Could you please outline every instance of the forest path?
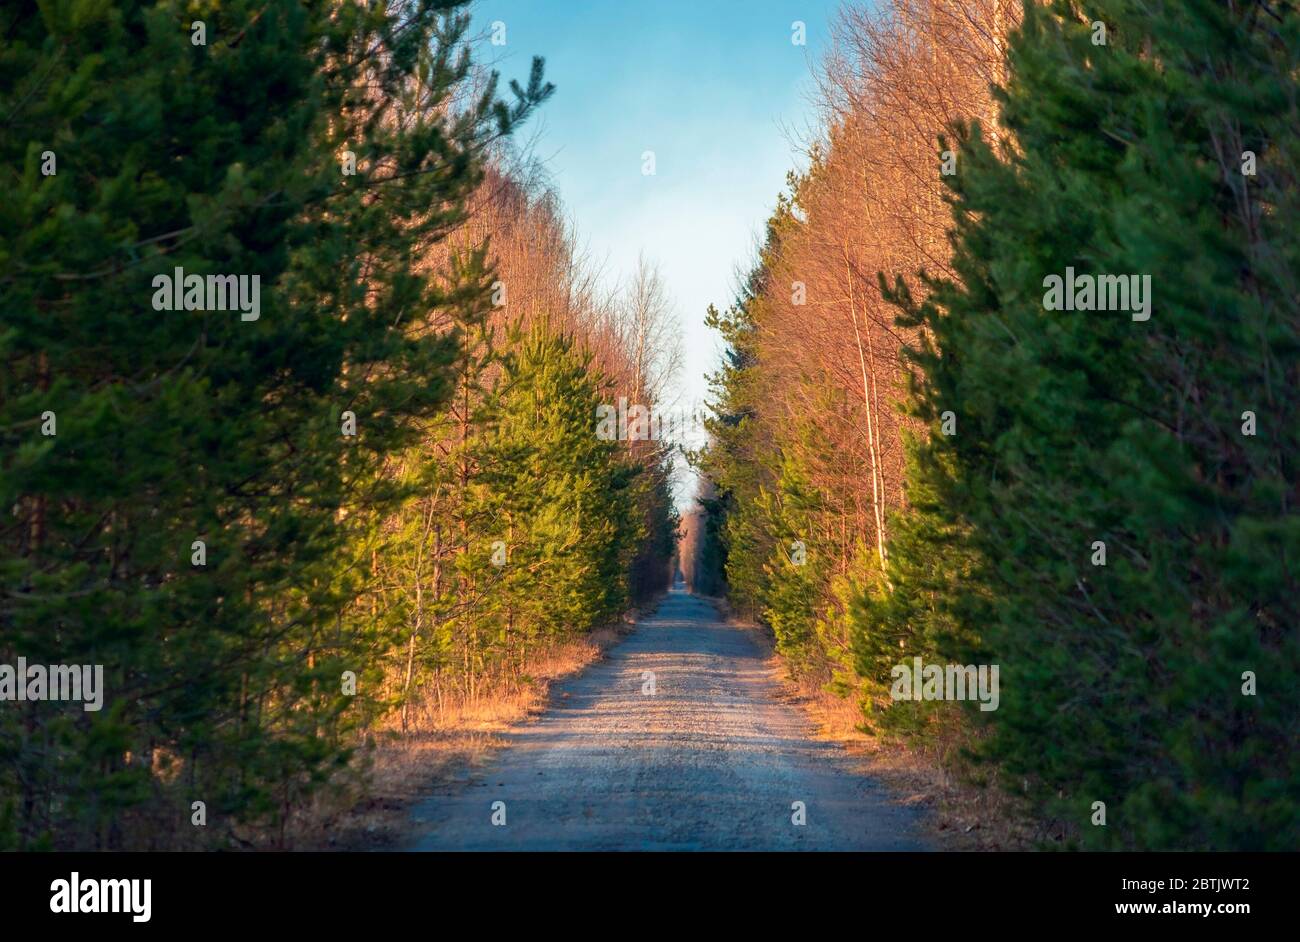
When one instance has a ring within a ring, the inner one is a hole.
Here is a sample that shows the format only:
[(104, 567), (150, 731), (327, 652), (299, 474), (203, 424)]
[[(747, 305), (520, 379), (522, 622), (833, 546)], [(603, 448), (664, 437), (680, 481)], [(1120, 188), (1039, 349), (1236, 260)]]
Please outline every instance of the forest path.
[[(551, 705), (540, 719), (506, 735), (510, 743), (484, 766), (422, 800), (413, 811), (410, 850), (926, 850), (914, 810), (893, 803), (883, 786), (853, 771), (850, 760), (834, 744), (814, 739), (809, 724), (796, 706), (780, 702), (780, 687), (761, 649), (745, 630), (723, 624), (712, 604), (674, 589), (653, 616), (640, 620), (634, 633), (610, 649), (607, 658), (554, 689)], [(492, 824), (494, 803), (505, 802), (505, 826)], [(806, 825), (793, 824), (793, 802), (804, 802)], [(652, 671), (655, 693), (642, 693)]]

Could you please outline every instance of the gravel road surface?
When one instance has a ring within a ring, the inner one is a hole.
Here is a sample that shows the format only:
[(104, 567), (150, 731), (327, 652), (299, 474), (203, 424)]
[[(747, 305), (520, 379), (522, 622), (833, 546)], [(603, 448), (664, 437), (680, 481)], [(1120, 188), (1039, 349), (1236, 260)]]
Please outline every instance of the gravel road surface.
[[(780, 701), (780, 690), (758, 646), (745, 631), (724, 624), (710, 603), (675, 590), (652, 616), (585, 673), (553, 688), (552, 704), (541, 718), (507, 735), (510, 744), (462, 781), (450, 783), (419, 803), (413, 813), (411, 850), (926, 850), (913, 810), (896, 804), (881, 785), (853, 771), (851, 761), (833, 744), (812, 739), (812, 730), (797, 706)], [(496, 802), (504, 802), (505, 826), (492, 824)], [(796, 826), (794, 802), (803, 802), (807, 823)], [(654, 694), (645, 692), (652, 673)]]

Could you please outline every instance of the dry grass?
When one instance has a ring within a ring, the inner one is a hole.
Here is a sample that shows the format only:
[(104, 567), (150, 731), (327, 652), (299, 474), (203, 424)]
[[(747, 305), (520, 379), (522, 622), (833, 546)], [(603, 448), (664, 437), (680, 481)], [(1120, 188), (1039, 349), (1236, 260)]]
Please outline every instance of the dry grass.
[(778, 655), (772, 656), (785, 678), (791, 701), (796, 702), (815, 724), (820, 738), (838, 742), (862, 767), (863, 772), (883, 782), (899, 797), (899, 803), (918, 806), (923, 810), (923, 825), (938, 847), (947, 850), (1024, 850), (1034, 848), (1043, 837), (1008, 791), (995, 780), (976, 785), (960, 755), (963, 743), (955, 737), (923, 748), (903, 741), (875, 737), (861, 728), (862, 717), (855, 703), (811, 684), (792, 681)]
[(862, 728), (862, 715), (855, 701), (829, 692), (817, 683), (793, 677), (785, 660), (774, 651), (772, 638), (766, 630), (734, 615), (724, 599), (711, 599), (730, 624), (748, 631), (769, 654), (769, 665), (784, 684), (785, 701), (801, 709), (811, 721), (821, 739), (838, 743), (860, 766), (862, 772), (886, 784), (904, 804), (917, 806), (923, 811), (922, 826), (938, 848), (946, 850), (1027, 850), (1035, 847), (1048, 836), (1030, 820), (1022, 807), (995, 779), (978, 785), (960, 754), (963, 743), (954, 737), (923, 748), (902, 741), (874, 736)]
[(602, 658), (609, 647), (627, 633), (634, 616), (627, 615), (623, 624), (530, 652), (522, 664), (482, 680), (473, 697), (444, 690), (442, 698), (429, 695), (412, 709), (406, 733), (401, 732), (399, 716), (391, 717), (363, 749), (357, 761), (293, 823), (291, 842), (296, 849), (355, 850), (392, 847), (409, 834), (408, 823), (411, 806), (436, 786), (463, 779), (506, 742), (502, 734), (544, 712), (553, 683), (575, 675)]

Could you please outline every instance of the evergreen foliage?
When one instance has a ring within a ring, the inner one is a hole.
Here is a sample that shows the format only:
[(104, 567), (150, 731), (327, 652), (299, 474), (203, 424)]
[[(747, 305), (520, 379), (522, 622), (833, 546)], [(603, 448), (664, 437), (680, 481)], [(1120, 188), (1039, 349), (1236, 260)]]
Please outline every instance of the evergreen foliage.
[[(798, 418), (772, 414), (763, 388), (774, 368), (753, 350), (766, 325), (768, 297), (744, 297), (728, 317), (712, 316), (732, 356), (717, 380), (712, 443), (702, 462), (722, 495), (708, 506), (734, 603), (761, 615), (797, 668), (821, 662), (863, 695), (867, 726), (932, 742), (954, 728), (1072, 846), (1137, 849), (1293, 849), (1300, 840), (1299, 674), (1297, 461), (1300, 456), (1300, 297), (1297, 293), (1300, 130), (1296, 65), (1300, 19), (1292, 5), (1052, 1), (1025, 4), (1022, 24), (1009, 35), (998, 141), (978, 122), (957, 125), (938, 149), (957, 144), (959, 173), (944, 178), (952, 213), (950, 266), (915, 282), (909, 270), (881, 275), (881, 291), (895, 305), (913, 385), (903, 404), (921, 427), (908, 444), (904, 500), (888, 520), (886, 563), (873, 566), (861, 548), (836, 550), (835, 566), (795, 573), (771, 565), (772, 545), (819, 529), (792, 491), (791, 457), (806, 471), (814, 451), (798, 444)], [(936, 664), (998, 664), (1002, 677), (999, 709), (980, 713), (972, 703), (893, 701), (890, 670), (915, 657)], [(1150, 276), (1151, 309), (1051, 309), (1047, 277), (1076, 275)], [(772, 277), (782, 240), (770, 237), (754, 281)], [(1106, 803), (1106, 826), (1091, 821), (1097, 801)], [(783, 203), (772, 225), (789, 225)], [(822, 630), (808, 633), (810, 608)]]
[[(361, 734), (407, 697), (416, 667), (487, 655), (504, 633), (583, 632), (621, 612), (646, 505), (634, 499), (636, 469), (592, 432), (596, 380), (564, 339), (540, 335), (498, 352), (487, 326), (493, 275), (486, 243), (456, 252), (444, 276), (423, 260), (464, 223), (493, 149), (550, 94), (540, 60), (504, 100), (470, 60), (465, 5), (445, 0), (230, 3), (8, 3), (0, 21), (0, 447), (0, 663), (104, 665), (103, 710), (50, 701), (6, 702), (0, 712), (0, 847), (148, 848), (281, 841), (289, 818), (348, 763)], [(259, 305), (179, 304), (158, 286), (179, 269), (192, 276), (257, 276)], [(531, 582), (496, 570), (480, 537), (502, 534), (517, 567), (538, 566)], [(467, 600), (491, 592), (490, 613), (463, 638)], [(191, 827), (193, 801), (206, 803), (207, 827)]]

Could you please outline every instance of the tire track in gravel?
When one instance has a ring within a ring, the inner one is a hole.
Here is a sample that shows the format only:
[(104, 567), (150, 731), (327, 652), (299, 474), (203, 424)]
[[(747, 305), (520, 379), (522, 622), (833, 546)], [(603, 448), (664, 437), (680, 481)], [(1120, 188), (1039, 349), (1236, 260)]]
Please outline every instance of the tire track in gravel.
[[(710, 603), (676, 590), (601, 662), (555, 688), (552, 704), (541, 718), (506, 735), (509, 745), (462, 782), (450, 783), (419, 802), (413, 811), (410, 850), (925, 850), (915, 810), (896, 804), (882, 785), (857, 773), (838, 746), (816, 739), (799, 709), (779, 701), (780, 689), (762, 651), (746, 631), (724, 624)], [(505, 801), (506, 826), (492, 825), (492, 804)], [(792, 824), (792, 802), (806, 806), (806, 825)], [(646, 671), (654, 672), (655, 695), (642, 694)]]

